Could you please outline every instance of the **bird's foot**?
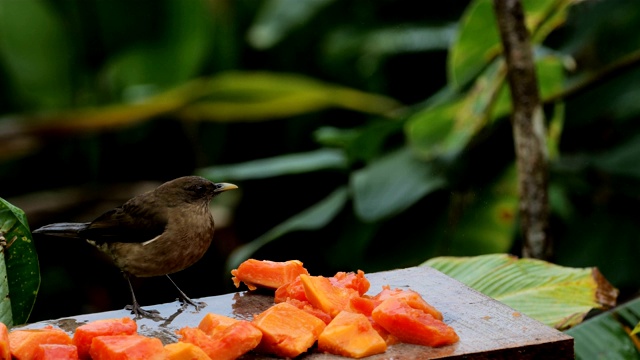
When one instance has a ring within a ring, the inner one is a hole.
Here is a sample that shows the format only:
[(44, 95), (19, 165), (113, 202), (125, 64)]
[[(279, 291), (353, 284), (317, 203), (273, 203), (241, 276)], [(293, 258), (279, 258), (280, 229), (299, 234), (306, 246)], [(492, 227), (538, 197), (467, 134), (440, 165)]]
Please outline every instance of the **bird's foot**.
[(208, 305), (204, 302), (195, 301), (186, 296), (186, 295), (182, 294), (177, 300), (181, 302), (182, 306), (183, 309), (187, 307), (189, 305), (191, 305), (195, 307), (196, 311), (198, 311), (207, 306)]
[(160, 312), (156, 310), (146, 310), (141, 307), (137, 302), (134, 302), (133, 305), (129, 305), (125, 306), (125, 309), (131, 311), (131, 314), (135, 314), (135, 319), (148, 318), (152, 320), (159, 320), (163, 318), (160, 316)]

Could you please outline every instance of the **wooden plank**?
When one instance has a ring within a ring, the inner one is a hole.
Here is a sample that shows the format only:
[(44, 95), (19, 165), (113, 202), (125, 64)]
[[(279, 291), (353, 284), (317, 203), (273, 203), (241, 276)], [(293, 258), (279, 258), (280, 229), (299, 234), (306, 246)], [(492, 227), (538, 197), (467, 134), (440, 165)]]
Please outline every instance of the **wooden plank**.
[[(574, 359), (573, 338), (565, 334), (517, 312), (511, 308), (478, 292), (430, 267), (413, 267), (365, 275), (371, 283), (370, 294), (378, 293), (385, 284), (393, 288), (411, 289), (418, 292), (431, 304), (443, 313), (445, 322), (454, 328), (460, 338), (459, 342), (451, 346), (434, 348), (405, 344), (390, 345), (386, 353), (366, 358), (371, 360), (430, 359), (535, 359), (541, 358)], [(191, 307), (183, 310), (178, 302), (145, 307), (158, 310), (166, 320), (154, 321), (147, 319), (138, 320), (140, 334), (161, 338), (164, 343), (177, 342), (176, 330), (184, 326), (197, 326), (205, 313), (210, 312), (247, 320), (273, 304), (273, 294), (239, 292), (220, 296), (197, 299), (209, 305), (198, 313)], [(78, 326), (91, 320), (132, 316), (125, 309), (28, 324), (27, 328), (38, 328), (50, 324), (72, 333)], [(301, 359), (326, 360), (345, 359), (340, 356), (311, 352), (300, 357)], [(251, 360), (276, 359), (275, 357), (249, 353), (243, 359)]]

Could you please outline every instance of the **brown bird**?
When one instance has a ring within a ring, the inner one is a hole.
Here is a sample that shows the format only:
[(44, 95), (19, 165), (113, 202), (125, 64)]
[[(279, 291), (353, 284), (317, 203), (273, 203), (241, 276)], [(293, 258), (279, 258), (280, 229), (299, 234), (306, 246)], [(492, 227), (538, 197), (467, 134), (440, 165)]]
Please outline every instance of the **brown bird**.
[(198, 310), (207, 304), (191, 300), (168, 275), (188, 268), (202, 258), (211, 244), (214, 232), (214, 221), (209, 209), (209, 204), (212, 198), (225, 191), (237, 189), (237, 185), (226, 183), (214, 183), (204, 178), (196, 176), (186, 176), (164, 183), (154, 190), (137, 196), (129, 200), (122, 205), (106, 212), (91, 222), (83, 223), (58, 223), (47, 225), (33, 231), (33, 233), (59, 237), (84, 239), (108, 256), (122, 272), (128, 282), (132, 298), (132, 304), (126, 307), (137, 318), (143, 317), (155, 318), (159, 315), (156, 310), (145, 311), (137, 301), (129, 277), (150, 277), (166, 275), (178, 291), (180, 300), (184, 306), (193, 305)]

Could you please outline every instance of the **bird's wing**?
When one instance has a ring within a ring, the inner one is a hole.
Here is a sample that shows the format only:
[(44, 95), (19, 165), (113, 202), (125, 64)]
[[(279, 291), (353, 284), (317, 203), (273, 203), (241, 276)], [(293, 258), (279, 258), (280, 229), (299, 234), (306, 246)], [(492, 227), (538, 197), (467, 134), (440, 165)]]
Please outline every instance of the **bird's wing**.
[(142, 243), (153, 239), (162, 234), (167, 224), (168, 220), (166, 213), (153, 206), (141, 206), (128, 203), (120, 207), (111, 210), (103, 214), (93, 221), (89, 225), (85, 230), (81, 231), (80, 235), (85, 238), (99, 243), (106, 242), (124, 242), (133, 243), (137, 242)]

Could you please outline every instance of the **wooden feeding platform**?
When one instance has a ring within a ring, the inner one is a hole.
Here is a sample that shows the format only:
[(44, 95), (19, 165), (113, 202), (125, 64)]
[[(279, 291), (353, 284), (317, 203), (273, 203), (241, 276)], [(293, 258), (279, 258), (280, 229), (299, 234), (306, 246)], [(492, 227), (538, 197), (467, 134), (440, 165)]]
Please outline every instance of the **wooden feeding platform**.
[[(392, 288), (409, 289), (416, 291), (427, 301), (443, 313), (445, 323), (454, 328), (460, 338), (459, 342), (453, 345), (436, 348), (407, 344), (390, 345), (385, 353), (366, 358), (373, 360), (463, 359), (574, 359), (573, 338), (551, 327), (545, 325), (503, 304), (472, 289), (460, 282), (432, 268), (424, 266), (366, 274), (367, 279), (371, 282), (370, 293), (374, 294), (380, 291), (385, 284)], [(164, 344), (178, 341), (175, 331), (185, 326), (196, 327), (207, 312), (248, 320), (273, 305), (273, 296), (263, 292), (244, 291), (229, 294), (198, 299), (208, 305), (197, 313), (193, 307), (182, 308), (181, 303), (175, 302), (144, 307), (159, 311), (164, 320), (137, 319), (139, 334), (160, 338)], [(94, 320), (132, 316), (128, 310), (117, 310), (46, 321), (29, 324), (24, 328), (40, 328), (50, 324), (72, 334), (78, 326)], [(313, 360), (345, 359), (344, 357), (321, 353), (312, 349), (298, 358)], [(254, 353), (243, 355), (243, 360), (276, 359), (276, 357)]]

